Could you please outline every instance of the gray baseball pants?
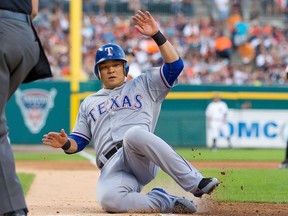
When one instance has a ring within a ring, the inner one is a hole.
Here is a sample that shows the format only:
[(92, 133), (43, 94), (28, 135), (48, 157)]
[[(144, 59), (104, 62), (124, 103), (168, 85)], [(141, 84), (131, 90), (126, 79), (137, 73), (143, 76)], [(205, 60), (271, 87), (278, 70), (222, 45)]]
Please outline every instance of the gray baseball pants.
[(199, 183), (203, 177), (202, 174), (179, 155), (163, 140), (152, 133), (145, 130), (138, 126), (135, 126), (126, 132), (123, 141), (123, 147), (118, 151), (109, 159), (101, 170), (101, 174), (97, 184), (96, 191), (97, 198), (100, 204), (109, 212), (127, 212), (131, 211), (152, 212), (156, 211), (165, 212), (169, 212), (173, 207), (173, 202), (168, 195), (155, 191), (151, 191), (147, 194), (142, 194), (141, 192), (144, 186), (150, 182), (156, 177), (159, 167), (177, 182), (186, 192), (195, 192)]

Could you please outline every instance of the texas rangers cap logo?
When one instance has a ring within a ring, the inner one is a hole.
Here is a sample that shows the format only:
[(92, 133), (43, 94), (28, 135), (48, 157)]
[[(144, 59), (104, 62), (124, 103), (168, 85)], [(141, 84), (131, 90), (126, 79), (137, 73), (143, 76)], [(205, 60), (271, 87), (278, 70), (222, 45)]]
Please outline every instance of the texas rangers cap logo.
[(106, 47), (105, 50), (106, 51), (108, 52), (108, 56), (113, 56), (113, 52), (112, 54), (113, 47)]
[(53, 88), (49, 91), (41, 89), (29, 89), (21, 91), (19, 88), (15, 93), (16, 101), (21, 111), (21, 113), (23, 117), (25, 125), (26, 125), (32, 134), (36, 134), (41, 131), (41, 129), (45, 126), (47, 117), (50, 110), (50, 109), (54, 107), (54, 99), (57, 92), (56, 89)]

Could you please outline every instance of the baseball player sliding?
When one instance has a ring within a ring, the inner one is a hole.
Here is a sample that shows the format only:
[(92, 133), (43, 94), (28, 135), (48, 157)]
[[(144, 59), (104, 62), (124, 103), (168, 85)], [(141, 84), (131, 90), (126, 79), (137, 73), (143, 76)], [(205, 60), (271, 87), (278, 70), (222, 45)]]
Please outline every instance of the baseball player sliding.
[(172, 45), (159, 30), (158, 25), (152, 15), (147, 10), (145, 13), (139, 10), (132, 18), (136, 29), (143, 35), (153, 38), (157, 44), (165, 63), (160, 67), (150, 69), (136, 78), (126, 82), (124, 81), (130, 68), (121, 47), (116, 44), (108, 43), (99, 48), (96, 53), (94, 70), (96, 77), (102, 81), (103, 85), (102, 89), (86, 98), (81, 104), (77, 118), (76, 124), (71, 134), (68, 137), (63, 129), (59, 132), (51, 132), (43, 136), (43, 144), (63, 149), (68, 155), (82, 151), (89, 143), (93, 144), (96, 151), (96, 162), (101, 172), (97, 185), (96, 194), (99, 202), (106, 211), (115, 213), (126, 212), (140, 212), (185, 213), (196, 213), (196, 207), (193, 202), (184, 198), (170, 195), (161, 188), (155, 188), (146, 194), (140, 193), (144, 186), (150, 182), (156, 177), (159, 167), (173, 178), (185, 191), (190, 192), (196, 197), (200, 197), (204, 194), (210, 194), (219, 183), (216, 178), (206, 178), (187, 161), (179, 155), (164, 141), (153, 133), (157, 122), (162, 103), (169, 91), (176, 84), (177, 79), (183, 68), (183, 62)]

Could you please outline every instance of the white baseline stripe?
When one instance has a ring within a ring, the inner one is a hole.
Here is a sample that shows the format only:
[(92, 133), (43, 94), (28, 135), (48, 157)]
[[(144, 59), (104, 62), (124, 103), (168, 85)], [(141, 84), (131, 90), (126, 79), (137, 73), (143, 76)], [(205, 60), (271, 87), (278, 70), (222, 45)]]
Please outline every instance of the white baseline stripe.
[(89, 160), (90, 162), (91, 163), (96, 166), (96, 163), (95, 156), (88, 153), (84, 151), (82, 151), (78, 154), (81, 154), (79, 155)]

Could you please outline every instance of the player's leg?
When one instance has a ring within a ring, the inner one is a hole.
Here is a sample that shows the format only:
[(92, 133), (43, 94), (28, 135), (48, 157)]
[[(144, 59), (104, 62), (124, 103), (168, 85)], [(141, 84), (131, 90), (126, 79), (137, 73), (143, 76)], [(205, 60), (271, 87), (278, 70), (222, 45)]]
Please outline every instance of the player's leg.
[(288, 139), (286, 142), (285, 157), (284, 161), (279, 165), (279, 168), (284, 168), (284, 169), (288, 168)]
[(211, 127), (210, 125), (211, 130), (212, 140), (212, 144), (211, 149), (215, 151), (216, 149), (217, 151), (217, 141), (220, 135), (220, 129), (221, 125), (220, 125), (219, 121), (211, 121)]
[(232, 149), (232, 145), (231, 138), (230, 136), (227, 136), (227, 140), (228, 148)]
[[(123, 149), (121, 149), (106, 163), (101, 172), (97, 185), (97, 197), (101, 205), (106, 211), (118, 213), (121, 212), (169, 212), (175, 212), (176, 202), (178, 207), (181, 206), (182, 211), (184, 204), (190, 208), (188, 213), (194, 213), (196, 209), (195, 205), (187, 200), (180, 198), (179, 199), (168, 194), (160, 190), (155, 189), (147, 194), (140, 193), (144, 185), (140, 183), (138, 179), (131, 171), (124, 158)], [(153, 165), (152, 171), (148, 164), (141, 163), (138, 168), (146, 175), (144, 181), (148, 183), (154, 178), (158, 168)]]
[(101, 170), (101, 174), (98, 181), (96, 189), (97, 198), (101, 205), (106, 211), (111, 212), (126, 212), (130, 210), (137, 210), (149, 209), (150, 202), (149, 204), (149, 199), (142, 195), (140, 195), (143, 185), (138, 182), (134, 175), (130, 172), (128, 172), (128, 167), (125, 166), (123, 151), (123, 148), (117, 151), (114, 156), (107, 161), (104, 166)]
[[(199, 186), (202, 180), (204, 179), (201, 173), (196, 169), (187, 161), (177, 153), (163, 140), (152, 133), (141, 128), (136, 126), (137, 127), (130, 128), (126, 133), (123, 140), (125, 157), (126, 157), (132, 170), (136, 177), (140, 177), (143, 175), (142, 170), (137, 167), (134, 163), (130, 163), (129, 159), (130, 160), (135, 160), (135, 158), (139, 157), (143, 160), (147, 160), (151, 161), (158, 166), (169, 175), (186, 191), (199, 194)], [(210, 193), (213, 188), (219, 184), (218, 179), (213, 179), (213, 181), (208, 180), (203, 184), (203, 188), (205, 187), (204, 193)]]
[(216, 150), (217, 148), (217, 138), (215, 137), (213, 137), (212, 142), (212, 148), (211, 146), (212, 150)]
[(226, 139), (227, 140), (227, 144), (228, 148), (232, 149), (230, 148), (232, 148), (232, 144), (229, 130), (229, 126), (228, 123), (224, 123), (223, 125), (222, 123), (222, 127), (221, 130), (223, 134), (223, 135)]

